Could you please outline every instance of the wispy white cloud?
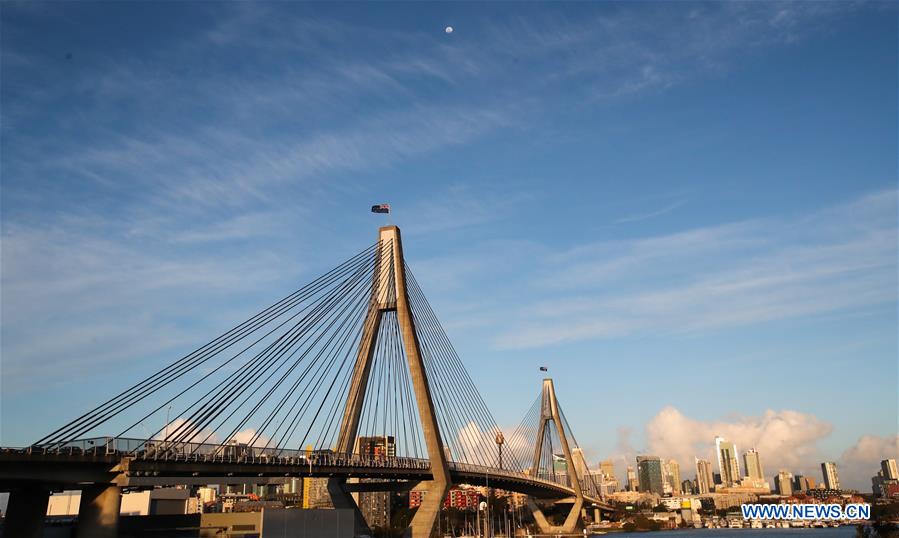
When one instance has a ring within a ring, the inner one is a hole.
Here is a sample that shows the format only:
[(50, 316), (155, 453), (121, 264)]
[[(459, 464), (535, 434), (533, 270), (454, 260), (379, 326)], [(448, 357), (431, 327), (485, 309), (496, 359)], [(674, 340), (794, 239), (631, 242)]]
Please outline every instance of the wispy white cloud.
[[(727, 63), (730, 55), (752, 45), (776, 44), (806, 28), (797, 21), (827, 17), (835, 11), (788, 2), (741, 5), (707, 5), (687, 13), (683, 10), (602, 10), (582, 20), (552, 14), (538, 25), (522, 17), (476, 24), (469, 29), (478, 39), (446, 41), (424, 32), (405, 32), (308, 15), (305, 10), (236, 5), (213, 15), (206, 30), (168, 43), (160, 50), (124, 61), (113, 56), (92, 58), (73, 73), (77, 80), (67, 85), (41, 83), (41, 74), (22, 78), (36, 82), (25, 92), (6, 99), (6, 110), (31, 110), (13, 114), (13, 123), (32, 120), (53, 104), (71, 99), (73, 86), (81, 109), (97, 121), (82, 126), (77, 118), (60, 118), (79, 132), (75, 140), (17, 135), (14, 151), (6, 153), (15, 176), (73, 175), (112, 188), (125, 182), (155, 198), (166, 191), (165, 203), (250, 205), (270, 195), (271, 184), (303, 184), (339, 172), (384, 167), (427, 153), (471, 142), (521, 121), (530, 101), (544, 92), (546, 84), (590, 89), (589, 93), (610, 96), (635, 94), (693, 77), (706, 65)], [(246, 47), (272, 58), (302, 54), (303, 65), (285, 62), (260, 68), (245, 62)], [(185, 77), (186, 66), (220, 62), (223, 56), (247, 69), (232, 71), (206, 69)], [(398, 52), (385, 55), (370, 54), (348, 44), (348, 35)], [(125, 130), (104, 118), (124, 113), (142, 119)], [(32, 73), (56, 73), (44, 59), (32, 59)], [(538, 62), (549, 62), (549, 76), (533, 77)], [(452, 89), (464, 83), (468, 101), (461, 104)], [(2, 52), (12, 59), (22, 55), (12, 45)], [(422, 86), (422, 79), (440, 82)], [(374, 102), (372, 107), (353, 104)]]
[[(625, 336), (637, 333), (690, 332), (761, 323), (767, 321), (881, 306), (896, 302), (896, 191), (874, 193), (848, 204), (789, 219), (765, 219), (687, 231), (664, 236), (583, 246), (558, 254), (543, 269), (540, 288), (530, 288), (536, 298), (528, 307), (529, 319), (513, 316), (495, 343), (502, 348), (535, 347), (572, 341)], [(553, 299), (538, 299), (549, 294)]]
[(518, 210), (525, 204), (534, 199), (534, 195), (523, 191), (511, 193), (495, 192), (488, 188), (476, 188), (460, 183), (437, 192), (431, 197), (415, 202), (407, 209), (402, 209), (402, 214), (397, 214), (408, 227), (412, 235), (427, 235), (436, 232), (473, 226), (503, 219)]
[(686, 203), (686, 200), (680, 200), (671, 203), (659, 209), (649, 212), (629, 215), (618, 219), (615, 223), (624, 223), (637, 222), (649, 219), (666, 214), (682, 206)]
[[(125, 359), (136, 360), (197, 343), (194, 331), (201, 326), (212, 332), (234, 321), (225, 309), (209, 313), (207, 305), (220, 303), (223, 297), (237, 297), (273, 284), (282, 284), (301, 270), (301, 265), (263, 248), (246, 248), (241, 251), (216, 249), (205, 251), (197, 248), (202, 243), (218, 244), (218, 234), (229, 234), (229, 230), (190, 231), (157, 240), (116, 235), (111, 226), (68, 220), (69, 227), (5, 225), (3, 231), (2, 311), (3, 323), (3, 376), (7, 389), (20, 392), (98, 373), (105, 367)], [(193, 247), (189, 256), (179, 253), (177, 245), (184, 241)], [(175, 321), (186, 317), (195, 319), (184, 327)], [(238, 228), (241, 235), (248, 233), (249, 228)], [(200, 298), (210, 301), (201, 307)]]

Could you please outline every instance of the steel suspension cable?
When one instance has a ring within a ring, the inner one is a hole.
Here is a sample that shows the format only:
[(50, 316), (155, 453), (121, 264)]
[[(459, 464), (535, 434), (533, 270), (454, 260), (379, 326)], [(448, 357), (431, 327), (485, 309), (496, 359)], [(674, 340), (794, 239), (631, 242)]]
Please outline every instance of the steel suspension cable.
[(106, 416), (108, 411), (128, 401), (148, 387), (167, 376), (186, 372), (182, 369), (187, 365), (191, 369), (201, 364), (219, 352), (227, 348), (257, 329), (260, 323), (267, 324), (272, 315), (278, 316), (284, 307), (314, 289), (324, 281), (348, 266), (362, 259), (374, 249), (374, 245), (352, 257), (281, 300), (232, 329), (139, 382), (34, 443), (34, 445), (47, 444), (54, 444), (63, 439), (76, 437), (84, 431), (100, 425), (112, 416)]

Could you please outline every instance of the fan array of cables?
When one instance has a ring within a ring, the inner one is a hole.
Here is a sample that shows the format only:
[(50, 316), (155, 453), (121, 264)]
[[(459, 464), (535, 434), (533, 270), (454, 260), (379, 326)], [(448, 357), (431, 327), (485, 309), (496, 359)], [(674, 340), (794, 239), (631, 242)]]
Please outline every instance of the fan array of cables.
[[(363, 340), (376, 332), (353, 451), (370, 451), (376, 444), (385, 456), (428, 458), (397, 311), (383, 306), (397, 301), (392, 241), (381, 241), (351, 257), (328, 272), (205, 345), (166, 366), (34, 443), (49, 448), (101, 434), (143, 440), (142, 448), (152, 445), (156, 450), (195, 451), (213, 446), (247, 445), (276, 455), (286, 450), (331, 450), (336, 446), (343, 422), (354, 369)], [(404, 266), (409, 302), (445, 452), (451, 461), (498, 467), (498, 454), (495, 438), (499, 429), (409, 268)]]
[[(541, 392), (535, 399), (521, 421), (509, 437), (508, 450), (510, 457), (531, 476), (571, 487), (575, 470), (584, 494), (597, 497), (600, 495), (600, 484), (596, 483), (594, 476), (589, 472), (588, 465), (561, 406), (557, 403), (564, 433), (572, 454), (573, 466), (567, 462), (558, 426), (554, 420), (544, 420), (550, 413), (546, 394)], [(537, 449), (537, 439), (543, 437), (539, 454), (535, 454)], [(537, 464), (533, 464), (536, 456)]]

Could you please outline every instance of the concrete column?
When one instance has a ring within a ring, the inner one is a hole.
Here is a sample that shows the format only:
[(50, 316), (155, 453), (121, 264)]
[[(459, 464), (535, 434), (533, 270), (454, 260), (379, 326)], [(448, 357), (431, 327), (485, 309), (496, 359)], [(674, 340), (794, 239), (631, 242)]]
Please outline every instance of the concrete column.
[(121, 504), (121, 487), (105, 484), (98, 484), (85, 487), (81, 493), (81, 497), (76, 535), (79, 538), (117, 538), (118, 528), (118, 522)]
[(11, 491), (5, 516), (3, 532), (3, 536), (21, 538), (40, 538), (43, 534), (44, 523), (47, 512), (50, 493), (49, 489), (35, 488), (25, 488)]
[(448, 465), (433, 401), (416, 331), (405, 280), (405, 266), (399, 227), (393, 226), (380, 228), (380, 239), (393, 239), (393, 263), (396, 288), (396, 310), (418, 410), (423, 435), (427, 449), (433, 479), (427, 482), (427, 491), (411, 522), (410, 533), (413, 538), (427, 538), (431, 536), (443, 505), (444, 498), (451, 484)]
[(594, 523), (599, 523), (601, 520), (601, 514), (599, 508), (595, 507), (594, 507), (594, 514), (593, 519), (594, 517)]
[(328, 478), (327, 487), (331, 501), (335, 509), (346, 509), (353, 510), (354, 516), (354, 536), (370, 535), (371, 532), (365, 519), (356, 501), (353, 497), (351, 493), (347, 492), (345, 488), (346, 480), (342, 478)]

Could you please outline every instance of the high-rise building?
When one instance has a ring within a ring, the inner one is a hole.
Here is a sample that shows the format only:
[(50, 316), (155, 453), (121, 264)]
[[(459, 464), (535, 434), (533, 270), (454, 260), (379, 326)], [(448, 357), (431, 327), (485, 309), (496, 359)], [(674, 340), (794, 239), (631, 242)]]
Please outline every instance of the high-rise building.
[[(358, 506), (369, 526), (373, 528), (381, 528), (390, 526), (391, 514), (391, 493), (383, 490), (378, 492), (359, 492), (357, 500)], [(357, 453), (364, 457), (380, 459), (396, 456), (395, 438), (391, 436), (385, 436), (358, 437), (357, 442)]]
[(882, 473), (883, 478), (887, 480), (899, 480), (899, 468), (897, 468), (897, 459), (886, 459), (881, 461), (881, 465)]
[(328, 478), (303, 478), (303, 508), (334, 508), (330, 495), (327, 489)]
[(664, 480), (662, 470), (662, 463), (661, 458), (654, 456), (636, 456), (639, 485), (639, 492), (650, 492), (662, 495), (664, 492)]
[(764, 474), (760, 458), (759, 453), (753, 448), (743, 454), (744, 465), (746, 476), (751, 479), (764, 480)]
[(601, 461), (599, 465), (600, 469), (604, 475), (608, 478), (615, 478), (614, 465), (612, 459), (607, 459), (602, 461)]
[(821, 465), (824, 482), (826, 489), (839, 490), (840, 486), (836, 463), (834, 462), (823, 462)]
[(661, 460), (662, 481), (663, 495), (669, 496), (673, 494), (674, 490), (673, 486), (670, 482), (670, 477), (668, 465), (668, 460)]
[(636, 492), (638, 488), (638, 484), (637, 477), (636, 473), (633, 467), (627, 465), (627, 472), (626, 470), (627, 478), (627, 490), (632, 492)]
[(586, 477), (588, 473), (588, 467), (583, 453), (583, 449), (579, 447), (575, 447), (571, 449), (571, 454), (574, 465), (574, 468), (576, 472), (576, 476), (583, 481)]
[(803, 475), (795, 475), (793, 482), (793, 488), (794, 492), (802, 492), (814, 489), (815, 485), (814, 479)]
[(792, 495), (793, 491), (792, 487), (793, 475), (787, 471), (781, 470), (775, 477), (775, 487), (777, 492), (781, 495)]
[[(873, 492), (876, 498), (899, 498), (899, 479), (889, 478), (884, 474), (884, 469), (880, 469), (872, 479)], [(891, 461), (885, 459), (883, 463)]]
[(369, 437), (363, 436), (356, 440), (357, 453), (363, 456), (378, 458), (392, 457), (396, 457), (396, 448), (394, 436), (373, 436)]
[(696, 472), (697, 492), (700, 494), (706, 494), (711, 492), (713, 485), (713, 481), (712, 466), (710, 461), (697, 458), (695, 458), (696, 468)]
[(599, 468), (601, 475), (601, 482), (597, 485), (600, 485), (602, 494), (606, 494), (613, 493), (619, 491), (619, 483), (614, 473), (614, 466), (611, 458), (603, 461), (599, 463)]
[(668, 461), (668, 481), (671, 486), (673, 495), (678, 495), (682, 492), (681, 476), (679, 466), (679, 464), (676, 460), (672, 459)]
[(695, 482), (692, 480), (684, 480), (681, 484), (681, 490), (683, 494), (687, 495), (691, 495), (695, 494)]
[(715, 437), (716, 452), (718, 461), (721, 484), (726, 487), (730, 487), (736, 484), (741, 478), (737, 453), (737, 448), (734, 443), (728, 441), (721, 437)]

